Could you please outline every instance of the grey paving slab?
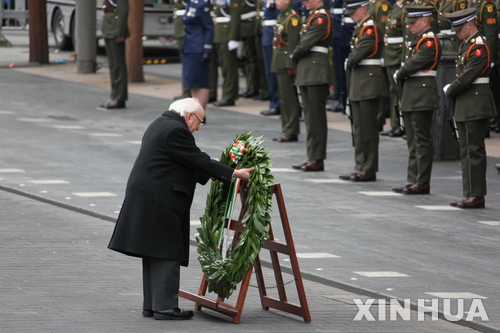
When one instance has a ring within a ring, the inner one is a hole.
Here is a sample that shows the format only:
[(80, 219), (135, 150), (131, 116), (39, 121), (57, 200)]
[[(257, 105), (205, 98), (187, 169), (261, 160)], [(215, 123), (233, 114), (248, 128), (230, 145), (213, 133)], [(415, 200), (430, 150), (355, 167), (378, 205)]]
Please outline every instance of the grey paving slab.
[[(180, 322), (173, 321), (157, 321), (141, 316), (142, 291), (140, 260), (109, 251), (106, 247), (113, 228), (112, 223), (0, 190), (0, 265), (2, 269), (0, 276), (0, 326), (3, 332), (227, 332), (391, 332), (467, 332), (471, 329), (441, 320), (432, 321), (428, 318), (419, 322), (416, 317), (409, 321), (352, 321), (358, 311), (352, 300), (361, 296), (307, 280), (305, 286), (312, 319), (312, 323), (305, 323), (298, 317), (274, 310), (265, 311), (261, 307), (257, 289), (251, 287), (247, 296), (240, 324), (232, 324), (227, 317), (206, 309), (197, 311), (193, 320)], [(191, 247), (190, 267), (181, 269), (181, 288), (194, 292), (198, 289), (202, 273), (196, 257), (196, 249)], [(268, 282), (273, 280), (272, 270), (264, 268), (264, 275)], [(287, 288), (290, 302), (298, 302), (292, 288)], [(181, 298), (180, 305), (188, 309), (194, 304), (190, 301)], [(284, 280), (291, 279), (290, 275), (285, 275)], [(269, 295), (273, 296), (273, 290), (268, 290)]]

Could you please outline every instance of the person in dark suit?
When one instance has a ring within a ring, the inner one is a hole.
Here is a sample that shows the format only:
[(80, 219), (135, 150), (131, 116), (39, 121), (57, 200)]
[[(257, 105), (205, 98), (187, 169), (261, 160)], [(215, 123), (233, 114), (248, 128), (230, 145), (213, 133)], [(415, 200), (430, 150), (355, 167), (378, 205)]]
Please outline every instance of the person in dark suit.
[(451, 30), (456, 32), (457, 36), (463, 41), (459, 49), (459, 55), (456, 68), (456, 79), (450, 84), (443, 88), (447, 97), (452, 97), (454, 104), (454, 116), (457, 126), (460, 148), (460, 153), (462, 169), (463, 199), (450, 202), (450, 205), (460, 208), (485, 208), (487, 158), (484, 141), (489, 125), (489, 119), (496, 115), (493, 97), (489, 84), (491, 53), (496, 51), (488, 48), (485, 40), (480, 34), (476, 25), (476, 8), (470, 8), (454, 12), (446, 16), (451, 23)]
[(247, 179), (255, 167), (236, 170), (212, 159), (197, 147), (192, 132), (199, 130), (205, 112), (201, 105), (193, 97), (174, 101), (166, 111), (149, 126), (143, 137), (141, 148), (128, 180), (123, 204), (108, 248), (130, 256), (142, 258), (143, 270), (143, 289), (144, 295), (143, 316), (160, 320), (169, 319), (190, 319), (194, 312), (178, 309), (179, 278), (180, 266), (187, 266), (189, 261), (189, 246), (190, 210), (197, 182), (204, 185), (211, 177), (224, 182), (230, 182), (232, 178)]
[(109, 109), (118, 109), (125, 108), (128, 97), (128, 80), (125, 51), (125, 40), (130, 36), (127, 23), (128, 17), (129, 5), (128, 0), (103, 0), (103, 13), (102, 32), (105, 43), (105, 47), (108, 60), (111, 85), (111, 89), (110, 100), (103, 104), (98, 105), (100, 108)]

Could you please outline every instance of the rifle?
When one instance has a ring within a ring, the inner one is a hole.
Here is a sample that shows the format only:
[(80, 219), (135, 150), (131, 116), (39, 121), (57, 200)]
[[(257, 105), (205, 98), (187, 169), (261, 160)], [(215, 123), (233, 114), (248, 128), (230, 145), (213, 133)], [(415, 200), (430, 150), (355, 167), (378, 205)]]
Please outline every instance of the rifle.
[(351, 69), (347, 67), (346, 72), (346, 89), (347, 87), (346, 96), (347, 96), (345, 100), (344, 110), (343, 112), (347, 117), (350, 120), (351, 130), (352, 146), (355, 147), (355, 143), (354, 126), (351, 108), (351, 105), (349, 99), (349, 93), (350, 81)]
[(448, 107), (448, 112), (450, 109), (453, 111), (448, 113), (453, 115), (448, 120), (448, 122), (451, 128), (453, 137), (454, 137), (457, 142), (459, 141), (459, 136), (458, 131), (455, 120), (454, 115), (453, 117), (454, 111), (454, 104), (455, 106), (454, 99), (451, 97), (447, 96), (448, 104), (447, 109)]
[(405, 130), (403, 114), (399, 107), (399, 104), (395, 105), (395, 107), (394, 105), (397, 116), (397, 120), (398, 126), (404, 133)]

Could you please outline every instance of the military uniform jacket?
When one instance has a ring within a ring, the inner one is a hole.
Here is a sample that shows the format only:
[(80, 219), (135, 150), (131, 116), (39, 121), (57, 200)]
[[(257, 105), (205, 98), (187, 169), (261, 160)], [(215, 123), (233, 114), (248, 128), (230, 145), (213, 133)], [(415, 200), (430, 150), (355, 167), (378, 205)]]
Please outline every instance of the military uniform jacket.
[(499, 47), (499, 41), (498, 39), (499, 29), (497, 21), (498, 9), (495, 3), (491, 0), (469, 0), (469, 7), (473, 7), (477, 8), (476, 14), (477, 18), (477, 24), (480, 35), (486, 37), (486, 42), (490, 48), (491, 54), (491, 60), (494, 62), (498, 60), (500, 56), (498, 53), (500, 52)]
[(346, 65), (348, 76), (347, 81), (349, 82), (348, 89), (348, 98), (352, 101), (356, 101), (379, 98), (387, 96), (386, 80), (380, 63), (380, 59), (383, 51), (383, 42), (382, 35), (380, 30), (371, 17), (369, 17), (359, 23), (353, 33), (351, 41), (351, 52), (348, 57)]
[(216, 4), (213, 8), (214, 33), (213, 40), (214, 43), (223, 43), (227, 44), (231, 40), (237, 41), (239, 38), (239, 33), (236, 28), (235, 22), (236, 20), (236, 16), (239, 15), (238, 11), (231, 8), (230, 4), (230, 0), (222, 2), (217, 0)]
[(187, 266), (189, 261), (190, 211), (195, 189), (197, 183), (205, 185), (211, 176), (226, 183), (231, 180), (234, 169), (212, 159), (196, 146), (194, 137), (189, 130), (183, 117), (171, 111), (166, 111), (149, 126), (143, 137), (141, 148), (128, 180), (123, 204), (108, 248), (131, 256), (160, 258), (180, 261), (182, 266)]
[(459, 57), (456, 64), (456, 78), (450, 85), (445, 95), (452, 97), (455, 101), (454, 116), (456, 121), (468, 121), (480, 119), (490, 119), (496, 115), (492, 94), (488, 83), (490, 58), (488, 50), (482, 38), (478, 33), (466, 41), (462, 43), (459, 50)]
[(296, 80), (296, 84), (300, 86), (314, 85), (333, 84), (333, 69), (330, 63), (328, 51), (331, 41), (331, 18), (324, 8), (322, 7), (309, 13), (307, 23), (303, 25), (299, 43), (293, 52), (292, 59), (297, 62)]
[(345, 48), (349, 48), (352, 35), (356, 24), (352, 20), (349, 16), (344, 14), (344, 4), (343, 0), (333, 0), (332, 3), (332, 10), (331, 8), (332, 16), (333, 39), (333, 43), (338, 47)]
[(203, 0), (193, 0), (188, 3), (188, 7), (186, 8), (186, 12), (183, 17), (184, 30), (185, 32), (182, 52), (186, 54), (195, 53), (213, 53), (213, 24), (209, 4)]
[(384, 45), (383, 55), (385, 66), (399, 66), (401, 62), (404, 46), (403, 28), (404, 22), (404, 8), (406, 1), (399, 4), (395, 3), (391, 9), (387, 16), (387, 21), (385, 22)]
[(184, 34), (183, 24), (183, 20), (182, 19), (187, 5), (187, 1), (181, 0), (174, 0), (174, 38), (182, 38)]
[(115, 12), (107, 12), (103, 11), (103, 15), (102, 30), (103, 38), (108, 39), (113, 39), (117, 37), (122, 37), (127, 38), (130, 36), (127, 22), (128, 18), (129, 6), (128, 0), (104, 0), (103, 5), (107, 7), (115, 8)]
[(436, 79), (436, 72), (441, 56), (441, 51), (439, 41), (432, 31), (429, 29), (415, 36), (408, 48), (408, 55), (403, 66), (399, 70), (397, 74), (397, 84), (404, 84), (401, 102), (401, 111), (426, 111), (438, 109), (438, 91)]
[(467, 0), (444, 0), (441, 4), (439, 11), (440, 11), (439, 20), (439, 25), (441, 32), (449, 34), (455, 34), (447, 31), (451, 29), (451, 23), (445, 19), (446, 14), (454, 13), (459, 10), (467, 9)]
[(388, 19), (387, 17), (392, 7), (391, 3), (389, 1), (385, 0), (370, 0), (368, 10), (369, 8), (369, 15), (374, 19), (376, 23), (380, 24), (382, 27), (386, 23)]
[(295, 62), (290, 57), (291, 53), (294, 51), (300, 40), (300, 32), (302, 25), (300, 17), (294, 10), (289, 7), (278, 16), (277, 24), (274, 29), (273, 50), (273, 55), (271, 65), (271, 72), (278, 73), (286, 72), (289, 69), (295, 69)]
[(238, 32), (238, 36), (232, 36), (237, 39), (230, 38), (236, 41), (246, 38), (255, 36), (255, 22), (257, 19), (257, 8), (254, 0), (231, 0), (231, 10), (233, 10), (240, 15), (234, 16), (235, 31)]

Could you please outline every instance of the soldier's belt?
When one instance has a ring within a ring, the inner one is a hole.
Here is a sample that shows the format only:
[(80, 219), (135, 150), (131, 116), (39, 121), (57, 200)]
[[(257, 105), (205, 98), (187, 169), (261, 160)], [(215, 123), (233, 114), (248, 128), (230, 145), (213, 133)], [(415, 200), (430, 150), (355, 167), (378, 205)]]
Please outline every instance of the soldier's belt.
[(381, 65), (381, 60), (379, 59), (364, 59), (357, 65)]
[(445, 35), (455, 35), (455, 32), (452, 32), (451, 29), (446, 29), (448, 30), (442, 30), (441, 29), (440, 34)]
[(273, 26), (277, 24), (277, 20), (266, 20), (262, 21), (262, 26)]
[(106, 13), (114, 13), (118, 11), (119, 10), (115, 7), (105, 5), (101, 8), (103, 8), (103, 12)]
[(244, 20), (252, 18), (256, 16), (258, 14), (254, 11), (250, 12), (243, 14), (240, 15), (241, 20)]
[(489, 78), (485, 77), (482, 77), (478, 78), (474, 81), (473, 80), (473, 84), (489, 84)]
[(420, 71), (409, 76), (412, 77), (436, 77), (437, 73), (437, 71), (433, 70), (429, 70), (431, 71), (423, 72), (425, 71)]
[(215, 20), (216, 23), (227, 23), (231, 21), (230, 17), (216, 17)]
[(313, 46), (311, 49), (312, 52), (316, 52), (328, 54), (328, 49), (327, 47), (317, 46)]
[(342, 8), (331, 8), (330, 13), (336, 15), (340, 15), (344, 13), (344, 9)]
[(180, 9), (182, 10), (175, 10), (174, 14), (177, 16), (182, 16), (184, 15), (186, 11), (185, 9)]
[(404, 42), (404, 38), (402, 37), (385, 37), (384, 39), (385, 43), (390, 44), (399, 44)]

